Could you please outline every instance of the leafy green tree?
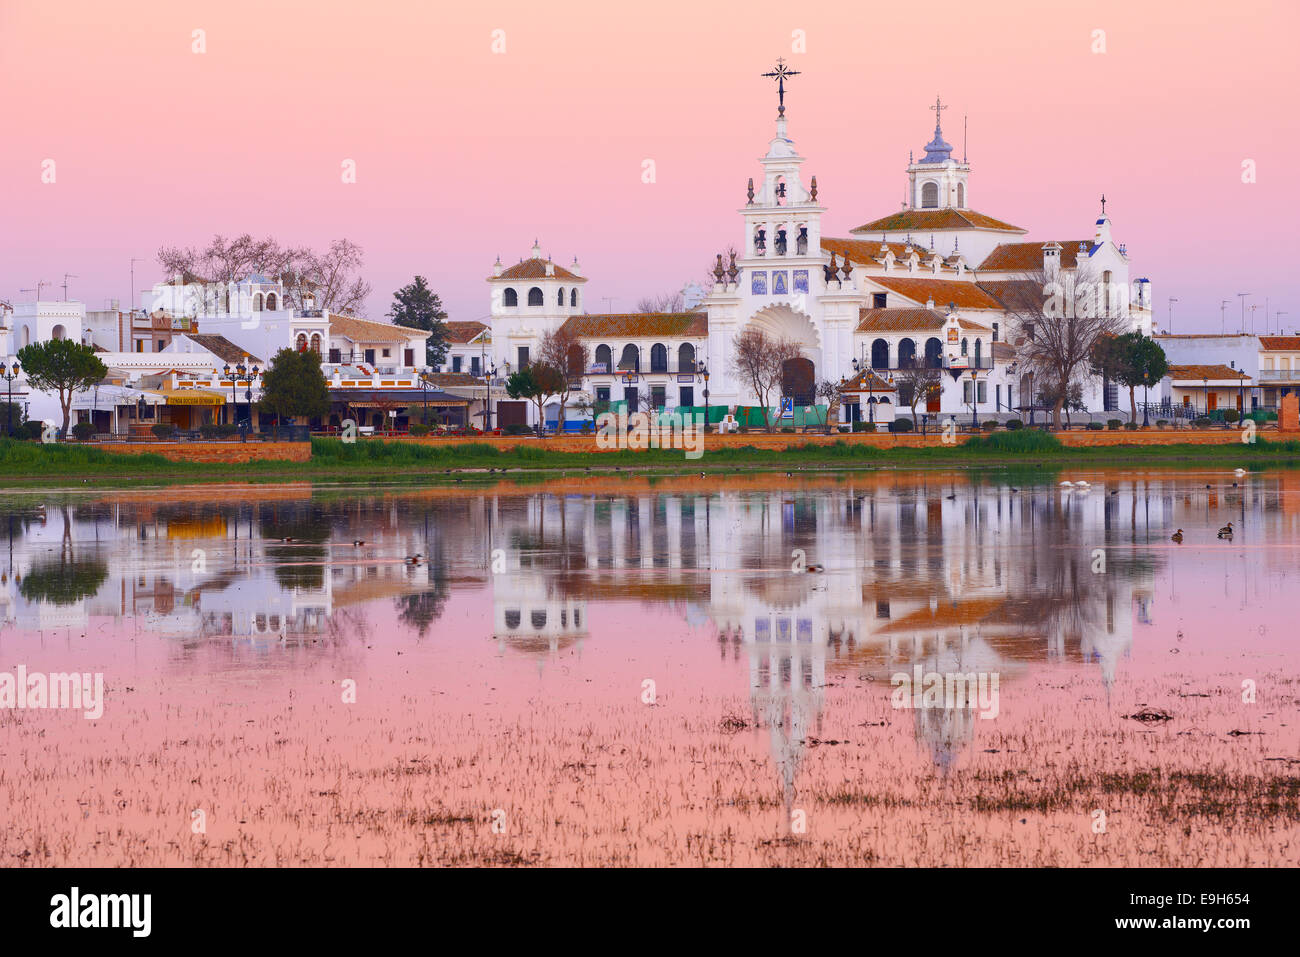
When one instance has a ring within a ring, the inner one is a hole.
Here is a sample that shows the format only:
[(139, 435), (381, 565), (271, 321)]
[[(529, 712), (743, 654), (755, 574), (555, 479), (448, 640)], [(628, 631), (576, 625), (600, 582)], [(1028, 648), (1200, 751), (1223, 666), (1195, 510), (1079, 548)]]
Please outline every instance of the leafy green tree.
[(1155, 383), (1164, 377), (1168, 370), (1168, 362), (1162, 347), (1152, 339), (1135, 331), (1119, 335), (1101, 337), (1094, 345), (1090, 359), (1094, 374), (1103, 375), (1128, 388), (1130, 395), (1130, 407), (1131, 421), (1136, 421), (1136, 406), (1135, 391), (1137, 387)]
[(1158, 382), (1168, 373), (1169, 365), (1167, 357), (1162, 347), (1152, 338), (1133, 332), (1120, 337), (1125, 342), (1126, 356), (1125, 368), (1118, 380), (1128, 387), (1130, 392), (1131, 415), (1136, 422), (1135, 389), (1140, 386), (1145, 387)]
[(65, 553), (56, 561), (46, 561), (35, 564), (23, 579), (19, 587), (21, 595), (29, 601), (48, 601), (59, 606), (71, 605), (85, 598), (93, 597), (107, 579), (109, 572), (108, 566), (100, 560), (74, 560)]
[(90, 347), (68, 339), (54, 339), (29, 345), (19, 351), (17, 357), (30, 386), (34, 390), (57, 393), (63, 416), (61, 432), (65, 435), (69, 430), (70, 406), (73, 394), (86, 389), (102, 380), (107, 374), (107, 368)]
[(328, 387), (321, 368), (319, 355), (313, 350), (297, 351), (284, 347), (276, 353), (263, 376), (263, 393), (258, 407), (263, 411), (273, 413), (279, 418), (316, 417), (328, 414), (330, 406)]
[(10, 403), (7, 399), (0, 400), (0, 419), (6, 435), (16, 433), (23, 425), (26, 420), (26, 415), (23, 406), (17, 402)]
[(563, 392), (567, 385), (564, 374), (557, 369), (544, 363), (535, 362), (511, 373), (506, 382), (506, 392), (512, 399), (525, 399), (533, 402), (537, 408), (538, 416), (537, 430), (539, 435), (544, 435), (544, 408), (546, 400)]
[(394, 292), (394, 302), (387, 315), (399, 326), (427, 331), (431, 334), (426, 341), (426, 365), (435, 369), (444, 362), (447, 350), (447, 331), (444, 325), (447, 315), (439, 296), (430, 289), (424, 276), (416, 275), (413, 282)]

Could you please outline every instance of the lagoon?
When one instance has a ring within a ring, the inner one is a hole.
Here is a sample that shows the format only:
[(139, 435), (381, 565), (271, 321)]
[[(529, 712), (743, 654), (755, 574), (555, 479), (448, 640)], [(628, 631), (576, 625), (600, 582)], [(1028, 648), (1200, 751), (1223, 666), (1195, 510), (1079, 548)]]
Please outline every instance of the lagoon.
[[(532, 485), (364, 489), (319, 482), (14, 493), (0, 499), (0, 668), (104, 675), (103, 717), (50, 709), (0, 709), (0, 854), (30, 865), (707, 864), (806, 865), (1280, 865), (1300, 863), (1300, 657), (1294, 630), (1300, 473), (1105, 469), (1028, 477), (954, 470), (704, 476), (558, 476)], [(996, 702), (910, 695), (899, 706), (897, 675), (971, 676)], [(1060, 489), (1059, 478), (1090, 482), (1086, 491)]]

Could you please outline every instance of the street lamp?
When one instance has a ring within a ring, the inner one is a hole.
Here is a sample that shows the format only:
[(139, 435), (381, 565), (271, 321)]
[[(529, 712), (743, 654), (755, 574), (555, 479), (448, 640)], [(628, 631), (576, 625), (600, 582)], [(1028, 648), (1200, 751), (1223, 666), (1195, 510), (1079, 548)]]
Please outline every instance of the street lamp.
[(1208, 419), (1209, 412), (1208, 401), (1208, 379), (1203, 378), (1203, 403), (1206, 415)]
[(251, 378), (258, 376), (260, 372), (258, 365), (252, 365), (251, 370), (244, 364), (249, 357), (245, 355), (243, 359), (232, 368), (228, 363), (224, 365), (223, 370), (226, 375), (232, 377), (232, 414), (236, 425), (239, 425), (237, 386), (237, 381), (240, 377), (245, 379), (246, 389), (246, 397), (250, 404), (250, 425), (251, 423)]
[(487, 398), (485, 408), (485, 432), (491, 432), (492, 425), (491, 388), (493, 379), (497, 376), (497, 368), (495, 362), (489, 369), (485, 362), (484, 371)]
[(1149, 370), (1144, 370), (1143, 380), (1144, 386), (1144, 404), (1143, 429), (1149, 428)]
[(710, 375), (707, 365), (702, 359), (697, 362), (697, 370), (704, 382), (704, 389), (703, 393), (705, 402), (704, 427), (705, 434), (708, 434), (709, 428), (709, 398), (710, 394), (708, 386)]
[(852, 360), (853, 368), (858, 372), (865, 372), (869, 389), (868, 414), (868, 420), (870, 424), (874, 425), (875, 421), (874, 416), (875, 403), (874, 396), (874, 374), (869, 366), (864, 368), (865, 362), (861, 366), (859, 360), (856, 358)]
[(19, 363), (15, 360), (9, 365), (0, 365), (0, 377), (4, 378), (8, 385), (8, 403), (6, 409), (6, 434), (12, 438), (13, 432), (12, 422), (13, 414), (13, 392), (12, 385), (14, 380), (19, 377), (21, 371)]
[(977, 412), (978, 398), (977, 382), (978, 368), (973, 366), (970, 370), (971, 376), (972, 392), (971, 396), (972, 414), (972, 427), (977, 430), (978, 426)]

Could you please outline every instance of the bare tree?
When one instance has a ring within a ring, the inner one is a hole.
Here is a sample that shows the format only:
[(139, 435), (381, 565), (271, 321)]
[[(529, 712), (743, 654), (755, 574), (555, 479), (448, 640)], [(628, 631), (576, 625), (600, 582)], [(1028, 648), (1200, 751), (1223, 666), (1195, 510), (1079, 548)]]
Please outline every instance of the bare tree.
[(553, 332), (544, 333), (539, 344), (539, 361), (562, 372), (562, 390), (558, 394), (560, 405), (558, 415), (558, 432), (564, 433), (566, 406), (572, 392), (581, 391), (583, 378), (589, 365), (590, 357), (589, 347), (582, 340), (565, 329), (561, 327)]
[(157, 255), (158, 263), (168, 275), (180, 274), (184, 282), (228, 282), (242, 280), (255, 273), (277, 278), (307, 251), (291, 247), (282, 247), (274, 238), (254, 239), (249, 233), (233, 238), (226, 238), (218, 233), (205, 248), (165, 246), (160, 248)]
[(635, 312), (644, 314), (667, 313), (679, 313), (685, 311), (684, 298), (681, 291), (678, 291), (643, 297), (636, 302)]
[(1088, 372), (1094, 347), (1101, 337), (1123, 333), (1130, 324), (1124, 310), (1108, 300), (1108, 287), (1097, 282), (1091, 273), (1079, 269), (1030, 272), (1022, 278), (1042, 291), (1040, 296), (1022, 293), (1005, 297), (1003, 301), (1012, 325), (1010, 340), (1017, 349), (1017, 357), (1046, 382), (1065, 383), (1066, 387), (1053, 390), (1053, 427), (1060, 430), (1062, 409), (1069, 398), (1069, 387)]
[(800, 357), (800, 348), (797, 343), (787, 339), (773, 339), (758, 329), (750, 327), (735, 337), (731, 364), (733, 372), (739, 380), (749, 386), (763, 410), (765, 425), (768, 432), (772, 432), (775, 422), (771, 414), (770, 398), (781, 388), (786, 361)]
[(920, 402), (939, 392), (942, 387), (942, 370), (913, 361), (910, 365), (899, 369), (895, 377), (895, 384), (899, 391), (900, 398), (905, 395), (914, 421), (916, 420), (916, 408)]
[(841, 400), (840, 384), (829, 380), (824, 380), (817, 385), (816, 392), (817, 397), (827, 400), (827, 409), (825, 423), (825, 433), (831, 435), (832, 423), (838, 423), (838, 417)]
[(255, 274), (283, 282), (287, 306), (301, 308), (306, 297), (311, 295), (317, 308), (343, 313), (356, 313), (362, 310), (372, 288), (360, 276), (363, 259), (361, 247), (346, 239), (334, 240), (324, 252), (304, 247), (281, 246), (274, 238), (255, 239), (247, 233), (232, 239), (218, 234), (204, 248), (167, 246), (159, 248), (156, 260), (168, 275), (180, 275), (183, 282), (237, 282)]

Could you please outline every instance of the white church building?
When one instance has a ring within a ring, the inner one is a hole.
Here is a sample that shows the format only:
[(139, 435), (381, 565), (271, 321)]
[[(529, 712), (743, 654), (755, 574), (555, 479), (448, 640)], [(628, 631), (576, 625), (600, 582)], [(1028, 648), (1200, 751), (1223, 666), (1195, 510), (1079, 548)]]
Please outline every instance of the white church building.
[[(943, 139), (939, 101), (933, 138), (907, 168), (907, 201), (903, 209), (849, 230), (849, 237), (825, 236), (817, 179), (804, 177), (804, 160), (790, 136), (783, 102), (785, 66), (777, 66), (781, 97), (774, 134), (746, 191), (735, 257), (727, 263), (716, 257), (713, 288), (694, 311), (677, 313), (589, 314), (584, 309), (586, 278), (575, 260), (567, 269), (544, 257), (538, 244), (516, 265), (495, 264), (490, 278), (490, 357), (498, 382), (536, 356), (542, 336), (563, 327), (584, 341), (590, 359), (587, 368), (567, 370), (582, 386), (569, 403), (627, 400), (629, 407), (702, 407), (727, 407), (754, 406), (757, 398), (733, 370), (737, 337), (751, 328), (798, 344), (800, 358), (787, 361), (781, 391), (796, 407), (815, 404), (817, 383), (845, 383), (839, 421), (890, 419), (910, 412), (911, 399), (898, 373), (917, 365), (941, 369), (941, 392), (917, 404), (918, 413), (1003, 419), (1023, 416), (1034, 395), (1027, 369), (1017, 367), (1014, 334), (1017, 297), (1043, 298), (1043, 278), (1095, 283), (1104, 308), (1122, 310), (1134, 330), (1152, 334), (1150, 282), (1131, 276), (1127, 250), (1112, 238), (1112, 223), (1104, 211), (1081, 238), (1025, 241), (1026, 229), (972, 209), (971, 165)], [(1091, 412), (1128, 409), (1114, 385), (1095, 378), (1084, 382), (1084, 406)], [(500, 424), (533, 416), (523, 402), (511, 410), (506, 400)]]

